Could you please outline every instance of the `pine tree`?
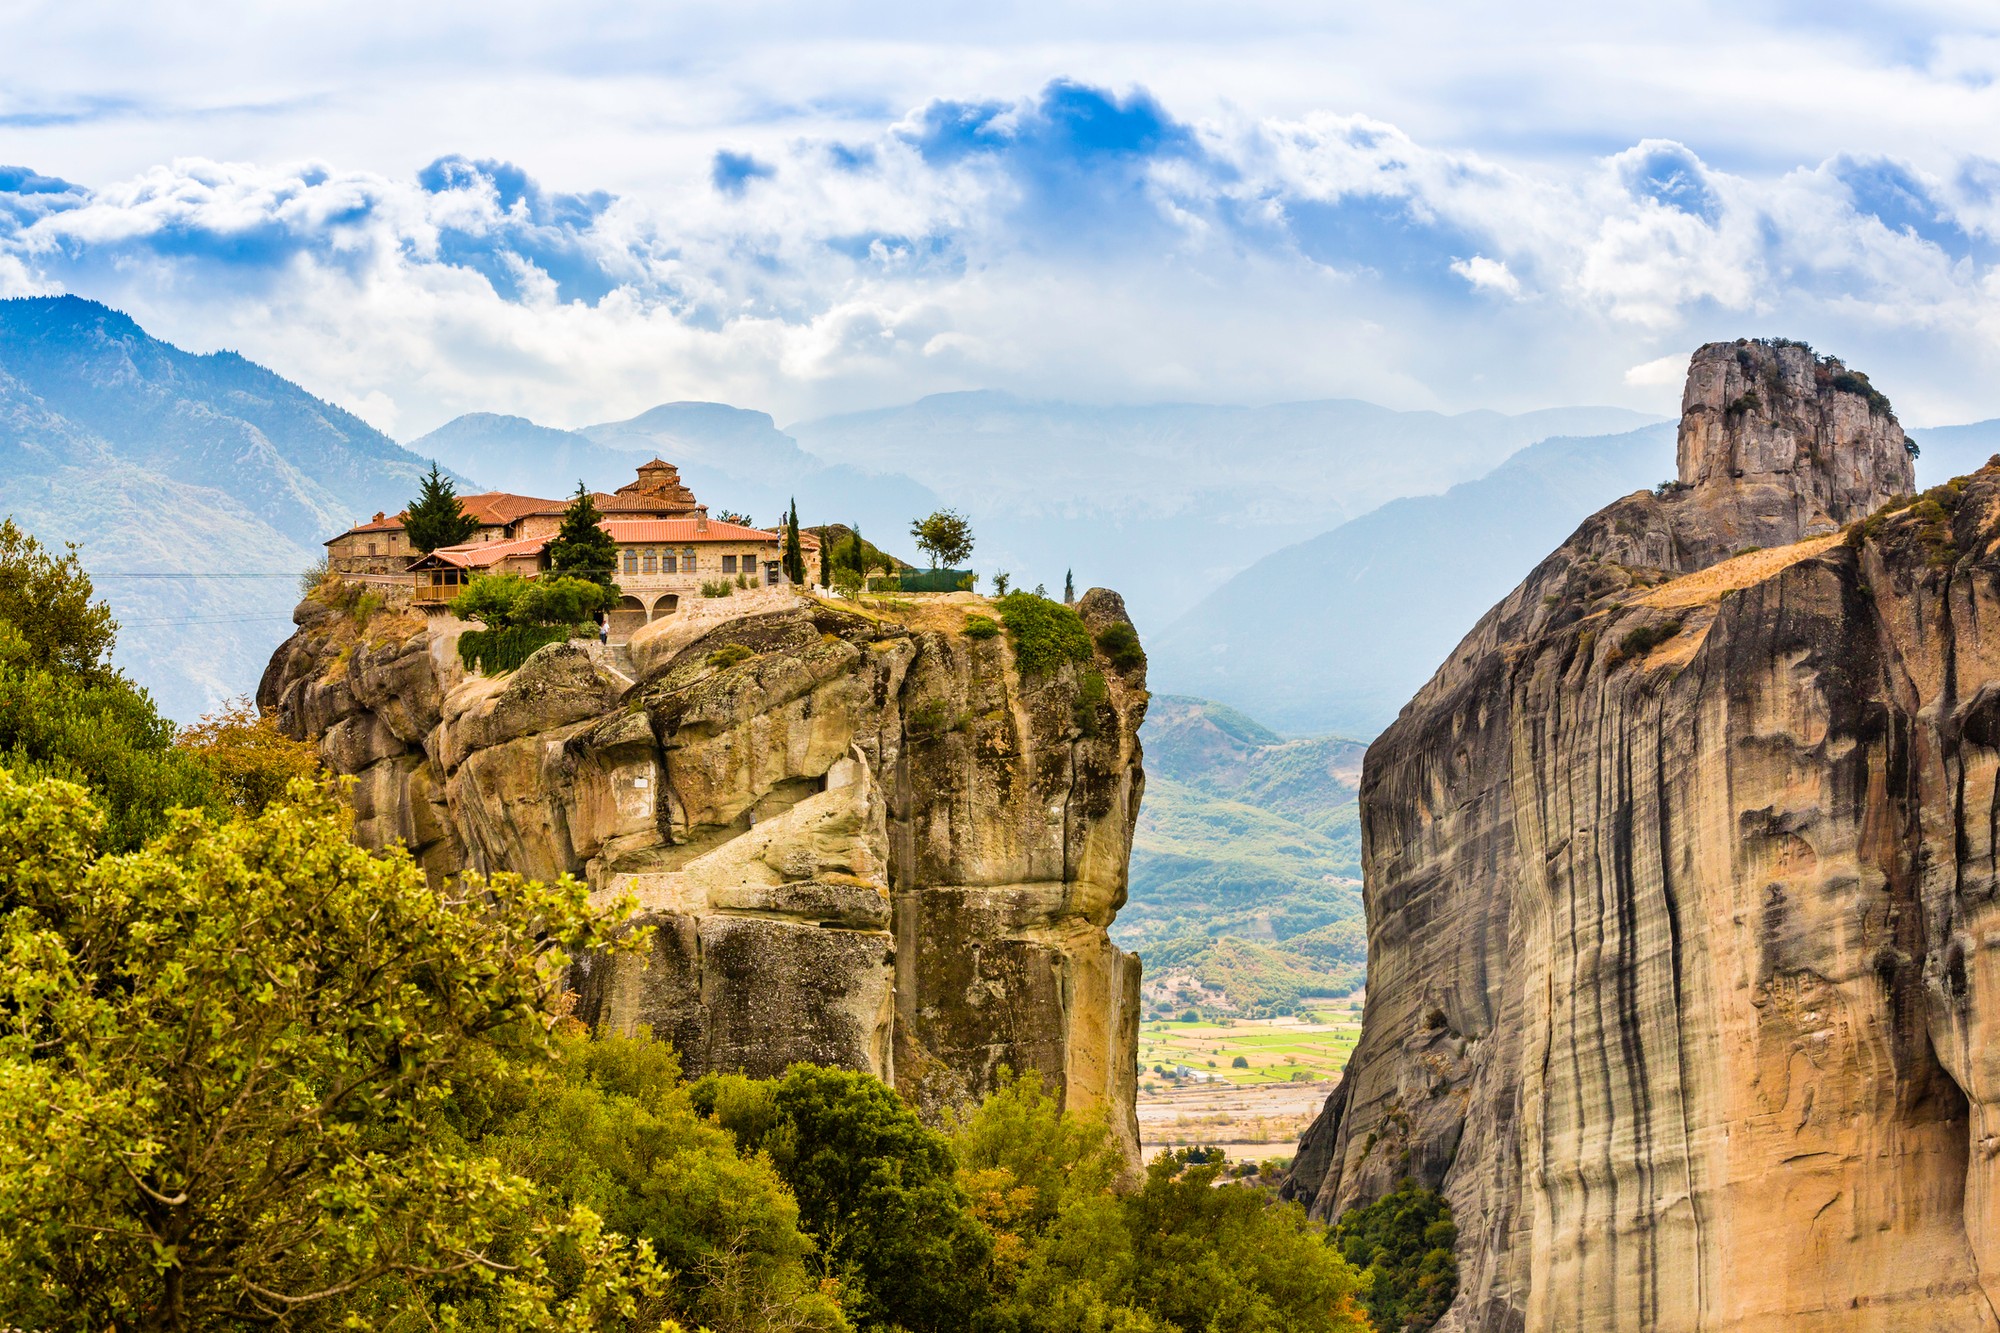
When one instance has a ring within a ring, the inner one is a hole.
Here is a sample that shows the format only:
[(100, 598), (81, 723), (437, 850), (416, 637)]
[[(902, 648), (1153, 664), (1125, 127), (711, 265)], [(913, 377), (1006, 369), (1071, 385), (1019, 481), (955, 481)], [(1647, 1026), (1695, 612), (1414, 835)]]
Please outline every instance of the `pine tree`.
[(785, 531), (784, 568), (787, 579), (797, 587), (806, 584), (807, 577), (802, 548), (795, 497), (791, 504)]
[(602, 518), (587, 487), (580, 481), (576, 492), (564, 513), (559, 531), (546, 548), (551, 568), (555, 574), (589, 580), (615, 593), (618, 589), (613, 579), (617, 558), (617, 543), (600, 524)]
[(1066, 570), (1064, 594), (1064, 600), (1066, 604), (1073, 604), (1075, 600), (1073, 577), (1073, 571)]
[(457, 545), (470, 539), (478, 530), (478, 520), (465, 512), (452, 483), (442, 476), (434, 459), (429, 474), (421, 482), (419, 495), (404, 513), (405, 532), (413, 550), (425, 555), (438, 548)]

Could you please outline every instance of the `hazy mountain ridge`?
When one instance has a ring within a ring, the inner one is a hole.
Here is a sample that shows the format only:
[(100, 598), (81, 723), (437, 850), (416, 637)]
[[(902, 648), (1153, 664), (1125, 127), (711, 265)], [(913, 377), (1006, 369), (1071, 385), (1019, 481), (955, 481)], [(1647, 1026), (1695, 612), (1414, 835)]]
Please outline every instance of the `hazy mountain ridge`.
[(1589, 513), (1611, 499), (1657, 482), (1673, 473), (1673, 427), (1665, 423), (1609, 437), (1548, 439), (1522, 450), (1490, 474), (1437, 495), (1402, 498), (1319, 536), (1265, 556), (1148, 641), (1151, 677), (1161, 687), (1230, 702), (1292, 733), (1339, 732), (1371, 736), (1381, 729), (1477, 619)]
[(0, 509), (47, 544), (74, 542), (122, 625), (116, 658), (176, 719), (189, 720), (223, 697), (251, 689), (272, 644), (286, 633), (298, 572), (319, 555), (319, 540), (375, 509), (399, 505), (415, 488), (418, 459), (357, 418), (233, 353), (195, 356), (152, 338), (127, 317), (94, 302), (59, 296), (0, 301)]

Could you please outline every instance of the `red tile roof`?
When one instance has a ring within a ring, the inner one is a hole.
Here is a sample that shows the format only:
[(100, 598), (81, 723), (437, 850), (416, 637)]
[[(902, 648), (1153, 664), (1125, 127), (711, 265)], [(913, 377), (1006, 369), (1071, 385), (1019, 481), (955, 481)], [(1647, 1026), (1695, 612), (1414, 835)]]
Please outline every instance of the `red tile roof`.
[[(434, 550), (427, 559), (435, 559), (461, 568), (474, 569), (488, 568), (510, 557), (524, 555), (538, 555), (548, 544), (546, 537), (496, 542), (474, 542)], [(420, 567), (424, 562), (419, 560), (412, 568)]]
[(552, 506), (559, 512), (567, 502), (503, 492), (490, 492), (459, 497), (462, 508), (485, 526), (503, 526), (529, 514), (545, 512)]
[(698, 520), (690, 518), (655, 520), (607, 520), (600, 525), (620, 544), (655, 543), (736, 542), (776, 542), (780, 538), (774, 533), (711, 519), (706, 524), (706, 531), (698, 530)]

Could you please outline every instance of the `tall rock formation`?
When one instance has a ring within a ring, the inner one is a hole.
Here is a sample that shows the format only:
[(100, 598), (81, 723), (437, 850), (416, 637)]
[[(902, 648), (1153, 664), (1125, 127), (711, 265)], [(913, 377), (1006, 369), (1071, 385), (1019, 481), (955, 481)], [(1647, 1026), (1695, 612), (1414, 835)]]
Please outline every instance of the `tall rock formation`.
[[(316, 739), (330, 768), (352, 777), (357, 839), (370, 847), (402, 842), (434, 873), (508, 870), (539, 878), (578, 874), (605, 900), (631, 895), (654, 932), (650, 952), (578, 964), (579, 1014), (625, 1031), (641, 1023), (674, 1042), (689, 1073), (736, 1069), (772, 1076), (797, 1059), (872, 1071), (931, 1111), (985, 1094), (1004, 1068), (1041, 1071), (1071, 1107), (1101, 1107), (1134, 1157), (1139, 962), (1110, 944), (1106, 930), (1124, 899), (1131, 837), (1143, 783), (1137, 732), (1145, 709), (1144, 669), (1122, 673), (1102, 658), (1023, 677), (1006, 636), (975, 640), (962, 632), (972, 601), (937, 601), (887, 616), (774, 590), (700, 602), (635, 634), (628, 656), (585, 642), (545, 648), (505, 677), (468, 676), (456, 659), (454, 622), (382, 614), (362, 626), (340, 597), (316, 595), (298, 608), (299, 631), (274, 655), (258, 696), (288, 734)], [(1093, 632), (1126, 618), (1117, 594), (1093, 589), (1077, 608)]]
[(1361, 796), (1371, 959), (1364, 1036), (1342, 1083), (1302, 1142), (1286, 1191), (1328, 1219), (1412, 1176), (1448, 1195), (1459, 1225), (1460, 1293), (1441, 1327), (1459, 1331), (2000, 1329), (2000, 1056), (1984, 1040), (2000, 1001), (2000, 465), (1912, 500), (1910, 458), (1887, 402), (1859, 376), (1790, 344), (1704, 346), (1690, 365), (1677, 485), (1624, 498), (1591, 518), (1480, 623), (1367, 754)]

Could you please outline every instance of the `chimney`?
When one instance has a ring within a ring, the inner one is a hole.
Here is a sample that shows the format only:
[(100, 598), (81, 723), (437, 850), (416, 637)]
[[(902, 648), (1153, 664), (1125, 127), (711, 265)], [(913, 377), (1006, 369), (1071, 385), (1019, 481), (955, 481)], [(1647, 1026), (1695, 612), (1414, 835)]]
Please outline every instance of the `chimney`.
[(374, 516), (372, 521), (378, 523), (384, 521), (385, 517), (385, 513), (382, 511), (377, 511)]
[(701, 533), (706, 533), (708, 529), (708, 515), (706, 505), (696, 507), (696, 532)]

